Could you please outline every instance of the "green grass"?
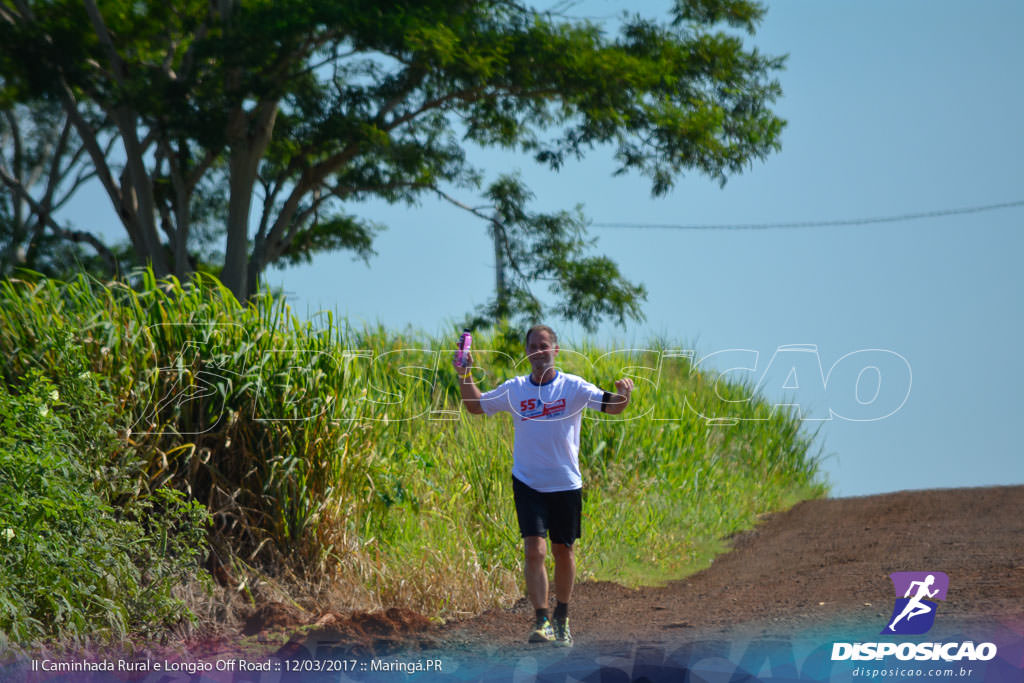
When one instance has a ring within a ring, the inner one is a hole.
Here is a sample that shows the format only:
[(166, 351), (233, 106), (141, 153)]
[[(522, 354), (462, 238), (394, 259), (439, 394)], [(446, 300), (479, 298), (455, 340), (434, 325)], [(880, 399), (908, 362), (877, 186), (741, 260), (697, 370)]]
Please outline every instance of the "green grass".
[[(117, 414), (109, 419), (121, 445), (107, 455), (114, 461), (129, 449), (138, 466), (122, 485), (141, 500), (162, 489), (178, 490), (207, 508), (214, 522), (203, 554), (245, 582), (244, 593), (254, 597), (269, 584), (303, 587), (305, 604), (331, 597), (333, 608), (403, 605), (443, 618), (476, 612), (521, 596), (520, 547), (510, 493), (512, 426), (509, 416), (475, 417), (460, 411), (450, 356), (458, 330), (439, 336), (352, 327), (327, 313), (315, 324), (299, 320), (282, 300), (265, 295), (244, 306), (208, 276), (190, 283), (158, 282), (145, 272), (137, 289), (89, 282), (11, 281), (0, 283), (0, 373), (8, 386), (22, 386), (33, 371), (45, 374), (61, 364), (54, 339), (68, 338), (80, 349)], [(622, 416), (587, 415), (580, 454), (585, 483), (585, 525), (579, 553), (580, 576), (634, 584), (663, 582), (704, 566), (726, 536), (753, 525), (759, 515), (826, 492), (812, 438), (791, 415), (752, 397), (750, 386), (716, 383), (718, 379), (696, 371), (668, 345), (660, 343), (647, 350), (615, 353), (587, 345), (563, 351), (560, 365), (609, 389), (627, 366), (637, 382), (633, 405)], [(474, 335), (479, 384), (485, 389), (526, 370), (519, 335), (500, 330)], [(703, 416), (732, 418), (733, 425), (710, 424)]]

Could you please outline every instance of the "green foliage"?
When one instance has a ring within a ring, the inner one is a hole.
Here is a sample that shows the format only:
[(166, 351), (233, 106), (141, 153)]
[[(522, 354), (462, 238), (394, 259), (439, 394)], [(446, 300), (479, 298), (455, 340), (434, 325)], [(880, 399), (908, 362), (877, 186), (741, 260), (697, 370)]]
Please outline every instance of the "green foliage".
[[(141, 274), (140, 290), (100, 286), (83, 278), (63, 285), (52, 281), (2, 283), (0, 289), (0, 369), (9, 382), (54, 363), (53, 330), (70, 333), (130, 428), (119, 440), (137, 451), (141, 470), (154, 486), (181, 490), (210, 510), (214, 523), (210, 540), (216, 558), (233, 572), (340, 588), (352, 607), (406, 605), (430, 614), (450, 616), (474, 612), (519, 596), (520, 547), (510, 492), (512, 423), (502, 417), (480, 419), (461, 412), (451, 359), (457, 330), (440, 337), (375, 329), (353, 330), (327, 313), (317, 324), (298, 320), (283, 300), (264, 294), (244, 307), (214, 278), (158, 282), (150, 272)], [(656, 344), (649, 350), (612, 352), (564, 343), (559, 365), (609, 388), (628, 366), (639, 384), (629, 411), (618, 417), (587, 415), (582, 446), (587, 518), (579, 560), (582, 576), (635, 583), (676, 577), (706, 561), (720, 539), (755, 522), (759, 515), (823, 493), (811, 440), (792, 414), (774, 410), (742, 386), (719, 382), (671, 355), (672, 347)], [(473, 336), (479, 383), (486, 388), (527, 370), (520, 334), (508, 328)], [(737, 424), (710, 423), (701, 415), (732, 418)]]
[[(130, 2), (126, 0), (42, 0), (2, 6), (0, 26), (0, 101), (2, 106), (47, 100), (63, 107), (130, 239), (139, 264), (150, 263), (159, 277), (174, 273), (180, 280), (216, 257), (223, 266), (219, 277), (241, 300), (253, 295), (267, 265), (300, 263), (319, 252), (348, 248), (364, 259), (371, 251), (373, 229), (347, 213), (353, 203), (371, 199), (413, 204), (434, 193), (478, 195), (487, 174), (468, 159), (472, 145), (519, 150), (554, 171), (600, 147), (611, 150), (619, 172), (646, 176), (655, 195), (665, 195), (685, 172), (697, 172), (721, 181), (779, 149), (783, 122), (770, 108), (782, 91), (775, 77), (784, 62), (747, 46), (733, 28), (753, 32), (765, 9), (751, 0), (679, 0), (663, 18), (625, 14), (613, 29), (527, 5), (494, 0), (462, 2), (308, 0), (304, 2)], [(622, 278), (608, 258), (586, 257), (576, 248), (555, 265), (545, 257), (519, 264), (523, 273), (537, 267), (570, 296), (556, 313), (590, 326), (597, 318), (636, 319), (643, 290)], [(538, 300), (522, 283), (496, 295), (493, 318), (536, 310)], [(544, 225), (533, 219), (517, 223), (522, 239), (498, 236), (502, 247), (512, 252), (545, 241)], [(581, 239), (579, 222), (556, 214), (560, 242)], [(223, 215), (224, 252), (210, 243), (221, 231), (197, 225)], [(503, 195), (524, 216), (528, 193)], [(595, 282), (611, 283), (610, 297)]]
[(130, 635), (150, 635), (188, 618), (188, 610), (171, 592), (185, 577), (196, 575), (195, 560), (204, 536), (205, 511), (174, 490), (160, 489), (139, 496), (141, 467), (113, 432), (114, 411), (97, 378), (87, 369), (67, 337), (61, 334), (48, 342), (58, 362), (48, 368), (54, 379), (35, 368), (15, 382), (20, 393), (13, 392), (6, 382), (0, 386), (0, 615), (0, 652), (11, 642), (20, 646), (46, 639), (105, 641), (124, 639)]
[[(580, 323), (587, 330), (593, 332), (602, 319), (610, 318), (625, 328), (627, 320), (643, 321), (640, 304), (646, 297), (645, 287), (627, 281), (611, 258), (589, 255), (597, 240), (587, 238), (581, 206), (574, 212), (535, 213), (525, 209), (533, 195), (516, 176), (503, 175), (487, 188), (487, 197), (492, 203), (489, 219), (496, 255), (496, 268), (499, 272), (499, 284), (494, 299), (480, 307), (468, 326), (475, 328), (500, 324), (511, 319), (524, 326), (549, 314)], [(547, 312), (532, 288), (537, 282), (549, 282), (549, 289), (559, 303)]]

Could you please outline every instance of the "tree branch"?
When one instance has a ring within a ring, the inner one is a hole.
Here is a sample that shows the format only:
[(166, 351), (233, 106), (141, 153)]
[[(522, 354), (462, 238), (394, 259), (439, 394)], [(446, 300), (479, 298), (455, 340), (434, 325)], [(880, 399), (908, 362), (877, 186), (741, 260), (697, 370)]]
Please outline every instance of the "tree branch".
[(312, 168), (305, 171), (288, 197), (267, 237), (267, 243), (273, 252), (276, 243), (282, 240), (288, 225), (295, 215), (302, 197), (325, 178), (353, 158), (358, 152), (358, 144), (350, 144), (341, 152), (331, 157)]
[(7, 8), (0, 4), (0, 19), (12, 25), (17, 25), (17, 15), (13, 14), (7, 10)]
[(439, 108), (444, 104), (455, 99), (462, 99), (467, 102), (477, 101), (478, 97), (469, 99), (465, 98), (468, 94), (479, 90), (479, 88), (455, 91), (425, 102), (418, 108), (401, 116), (382, 126), (383, 130), (390, 131), (405, 123), (414, 119), (423, 113), (429, 111)]
[(23, 0), (14, 0), (14, 2), (21, 14), (21, 18), (31, 21), (35, 21), (35, 16), (30, 6)]
[(261, 184), (263, 185), (264, 195), (262, 212), (258, 229), (255, 240), (261, 243), (267, 238), (267, 228), (269, 224), (269, 217), (277, 197), (284, 183), (275, 181), (266, 182), (261, 179)]
[(207, 150), (204, 157), (192, 170), (186, 177), (186, 185), (187, 189), (190, 194), (194, 191), (203, 177), (215, 161), (218, 155), (211, 150)]
[(41, 203), (48, 211), (52, 211), (54, 193), (65, 174), (61, 172), (60, 161), (66, 150), (72, 127), (70, 120), (66, 118), (57, 143), (52, 152), (50, 171), (48, 175), (45, 193)]
[(115, 277), (121, 273), (115, 256), (97, 237), (88, 232), (65, 229), (56, 223), (49, 211), (39, 204), (16, 179), (9, 175), (6, 169), (0, 167), (0, 181), (21, 198), (31, 207), (38, 220), (36, 231), (37, 235), (45, 224), (57, 237), (78, 243), (83, 241), (89, 243), (107, 263)]
[[(339, 153), (321, 162), (312, 168), (305, 171), (288, 198), (267, 238), (267, 242), (272, 252), (276, 250), (274, 245), (284, 239), (287, 228), (295, 216), (301, 197), (352, 158), (358, 153), (358, 145), (349, 145)], [(392, 130), (405, 123), (414, 119), (423, 113), (438, 108), (445, 103), (458, 98), (468, 102), (478, 99), (484, 95), (480, 87), (456, 91), (440, 97), (429, 100), (416, 109), (401, 116), (382, 126), (383, 130)], [(534, 93), (538, 95), (549, 91), (544, 90)], [(378, 112), (378, 118), (382, 117), (382, 112)], [(470, 93), (475, 93), (474, 97), (469, 97)]]
[(123, 61), (117, 51), (105, 22), (94, 0), (83, 0), (86, 12), (101, 43), (106, 49), (113, 69), (112, 73), (120, 86), (124, 84), (126, 69)]
[(409, 66), (406, 72), (407, 76), (406, 83), (406, 87), (404, 88), (382, 106), (375, 117), (375, 122), (383, 129), (385, 125), (384, 118), (400, 104), (413, 92), (421, 85), (427, 74), (426, 70), (419, 67)]
[[(115, 182), (106, 160), (110, 149), (100, 149), (97, 133), (81, 114), (78, 110), (77, 103), (71, 90), (66, 81), (62, 77), (60, 85), (60, 94), (65, 111), (70, 119), (74, 124), (77, 132), (85, 147), (96, 170), (96, 175), (114, 205), (120, 212), (124, 206), (124, 197), (119, 187)], [(134, 245), (138, 247), (141, 243), (137, 228), (133, 220), (125, 220), (122, 215), (122, 221)], [(112, 138), (110, 145), (114, 144)]]
[(71, 186), (53, 205), (53, 209), (55, 212), (62, 208), (80, 187), (86, 182), (96, 177), (95, 171), (91, 171), (87, 172), (83, 171), (74, 181)]
[(209, 30), (208, 24), (204, 22), (195, 32), (191, 43), (185, 53), (182, 59), (181, 74), (178, 75), (184, 79), (190, 78), (192, 74), (192, 70), (195, 56), (195, 48), (200, 42), (206, 38)]
[[(22, 178), (23, 153), (20, 129), (16, 118), (12, 110), (8, 110), (3, 113), (7, 120), (11, 130), (11, 136), (14, 155), (11, 164), (11, 170), (15, 177)], [(15, 203), (13, 207), (15, 221), (17, 225), (21, 225), (23, 222), (21, 214), (21, 203)], [(0, 149), (0, 162), (6, 161), (3, 156), (2, 149)]]
[(479, 209), (471, 207), (449, 195), (436, 186), (430, 187), (440, 197), (446, 201), (478, 217), (492, 225), (500, 234), (500, 239), (503, 250), (510, 266), (520, 277), (527, 292), (531, 297), (535, 298), (529, 287), (529, 279), (523, 272), (519, 265), (515, 256), (510, 247), (510, 240), (505, 225), (494, 217), (486, 215)]
[[(84, 170), (90, 167), (88, 164), (83, 164), (83, 167), (69, 188), (64, 193), (53, 205), (54, 212), (62, 207), (74, 194), (82, 184), (97, 176), (95, 169), (90, 171)], [(68, 177), (74, 168), (79, 165), (82, 156), (85, 152), (85, 145), (79, 145), (77, 149), (70, 157), (65, 167), (58, 171), (57, 177), (62, 179)], [(109, 154), (109, 146), (106, 152)]]

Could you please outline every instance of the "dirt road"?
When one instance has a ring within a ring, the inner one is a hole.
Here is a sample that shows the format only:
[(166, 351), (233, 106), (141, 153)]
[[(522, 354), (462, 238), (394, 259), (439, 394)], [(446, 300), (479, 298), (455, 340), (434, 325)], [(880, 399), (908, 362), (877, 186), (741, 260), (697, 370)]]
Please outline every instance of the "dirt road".
[[(572, 625), (577, 643), (620, 641), (655, 643), (675, 640), (687, 633), (768, 629), (774, 632), (794, 632), (837, 622), (881, 624), (890, 615), (894, 595), (889, 573), (899, 571), (942, 571), (950, 577), (948, 599), (940, 606), (942, 617), (962, 623), (973, 619), (1024, 618), (1024, 486), (1003, 487), (916, 491), (865, 497), (808, 501), (764, 521), (756, 529), (734, 538), (731, 551), (719, 557), (708, 570), (660, 588), (630, 590), (610, 583), (585, 583), (577, 586), (572, 603)], [(528, 652), (521, 644), (532, 612), (522, 600), (514, 609), (493, 611), (447, 629), (444, 636), (447, 641)]]
[[(844, 628), (865, 637), (876, 636), (891, 615), (895, 595), (889, 573), (900, 571), (938, 571), (949, 575), (948, 597), (939, 607), (938, 633), (975, 626), (1016, 624), (1014, 632), (1024, 633), (1024, 486), (914, 491), (864, 497), (808, 501), (766, 519), (755, 529), (733, 538), (730, 550), (702, 572), (661, 587), (632, 590), (612, 583), (590, 582), (577, 585), (570, 609), (577, 653), (637, 652), (637, 648), (668, 648), (709, 638), (789, 637), (796, 634)], [(291, 641), (279, 654), (285, 656), (343, 651), (368, 656), (424, 656), (440, 652), (480, 664), (549, 657), (549, 648), (524, 643), (533, 610), (521, 599), (513, 608), (490, 611), (471, 619), (438, 627), (401, 610), (337, 620)]]
[[(704, 571), (661, 587), (632, 590), (610, 583), (590, 582), (577, 585), (570, 612), (576, 646), (570, 650), (524, 643), (533, 612), (523, 599), (510, 609), (493, 610), (466, 621), (436, 626), (420, 615), (399, 608), (376, 614), (324, 614), (312, 622), (301, 622), (281, 604), (263, 605), (249, 620), (243, 633), (202, 640), (177, 651), (183, 660), (216, 664), (254, 658), (269, 667), (264, 674), (245, 674), (244, 681), (377, 680), (714, 681), (767, 680), (855, 681), (855, 662), (833, 662), (830, 652), (836, 640), (877, 641), (892, 613), (895, 596), (889, 573), (902, 571), (943, 572), (949, 577), (949, 592), (936, 609), (935, 625), (926, 638), (953, 641), (993, 639), (1000, 653), (991, 661), (970, 664), (972, 680), (988, 683), (1024, 683), (1024, 486), (903, 492), (866, 497), (809, 501), (765, 519), (757, 528), (731, 539), (731, 549)], [(960, 681), (963, 675), (945, 663), (946, 668), (928, 681)], [(149, 678), (117, 675), (94, 681), (135, 681)], [(26, 661), (19, 663), (20, 679), (29, 680)], [(240, 680), (230, 672), (210, 680)], [(333, 662), (339, 669), (316, 668)]]

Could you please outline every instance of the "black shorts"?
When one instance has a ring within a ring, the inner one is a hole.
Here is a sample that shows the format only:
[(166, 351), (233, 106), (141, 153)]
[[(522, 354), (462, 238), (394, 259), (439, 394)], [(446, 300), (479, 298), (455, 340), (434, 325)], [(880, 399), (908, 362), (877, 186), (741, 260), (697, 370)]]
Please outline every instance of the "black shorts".
[(570, 546), (581, 536), (582, 496), (581, 489), (545, 493), (537, 491), (523, 483), (513, 476), (513, 493), (521, 537), (534, 536), (546, 537), (550, 531), (550, 541)]

